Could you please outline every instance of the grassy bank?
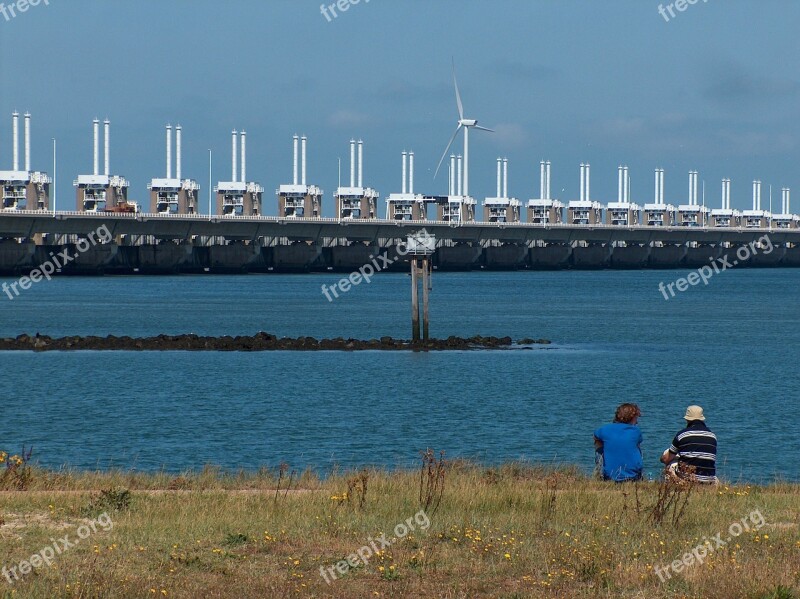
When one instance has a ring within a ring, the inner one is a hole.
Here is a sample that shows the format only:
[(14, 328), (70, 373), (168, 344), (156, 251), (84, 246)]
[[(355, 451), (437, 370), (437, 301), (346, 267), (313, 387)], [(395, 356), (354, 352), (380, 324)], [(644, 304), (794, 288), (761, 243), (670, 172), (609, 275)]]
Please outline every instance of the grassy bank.
[[(421, 479), (420, 472), (372, 472), (335, 475), (323, 481), (312, 476), (270, 472), (225, 475), (213, 470), (180, 477), (123, 473), (50, 473), (33, 470), (24, 484), (27, 490), (0, 492), (0, 565), (10, 569), (66, 536), (73, 543), (88, 531), (86, 538), (13, 584), (0, 576), (0, 597), (114, 597), (226, 597), (249, 598), (314, 597), (348, 598), (373, 597), (515, 598), (532, 597), (668, 597), (785, 599), (800, 596), (800, 537), (798, 533), (800, 485), (738, 486), (684, 490), (661, 518), (652, 512), (661, 492), (658, 484), (612, 485), (592, 481), (574, 472), (511, 464), (493, 469), (453, 463), (444, 470), (444, 491), (431, 487), (443, 482), (435, 469)], [(703, 559), (673, 570), (665, 570), (674, 560), (682, 560), (707, 538), (713, 547)], [(366, 545), (372, 554), (365, 563), (352, 555)], [(380, 548), (380, 534), (398, 538), (391, 546)], [(341, 565), (350, 555), (355, 567)], [(334, 568), (327, 571), (328, 584), (319, 568)]]

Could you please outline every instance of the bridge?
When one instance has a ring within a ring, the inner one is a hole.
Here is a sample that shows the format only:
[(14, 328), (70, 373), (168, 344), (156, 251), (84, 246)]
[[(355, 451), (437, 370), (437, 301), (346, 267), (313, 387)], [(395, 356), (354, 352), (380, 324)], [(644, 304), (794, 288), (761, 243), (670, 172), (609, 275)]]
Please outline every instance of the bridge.
[(773, 252), (755, 252), (747, 266), (800, 266), (800, 229), (777, 228), (681, 227), (466, 222), (370, 220), (343, 220), (327, 218), (297, 218), (101, 213), (78, 212), (8, 211), (0, 213), (0, 273), (22, 272), (41, 263), (36, 261), (55, 248), (72, 245), (104, 227), (113, 241), (92, 248), (79, 257), (67, 272), (79, 274), (142, 272), (239, 272), (350, 271), (368, 262), (370, 256), (393, 248), (408, 235), (423, 229), (438, 239), (433, 265), (440, 270), (598, 268), (668, 268), (700, 266), (740, 247), (770, 246)]

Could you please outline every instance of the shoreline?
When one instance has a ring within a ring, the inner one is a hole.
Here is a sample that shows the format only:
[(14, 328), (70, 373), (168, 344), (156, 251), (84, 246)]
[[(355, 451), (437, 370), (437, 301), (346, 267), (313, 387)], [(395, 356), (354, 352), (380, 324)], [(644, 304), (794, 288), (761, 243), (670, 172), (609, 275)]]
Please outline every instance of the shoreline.
[[(61, 481), (65, 480), (98, 481), (99, 487), (89, 490), (97, 490), (112, 481), (124, 481), (131, 490), (163, 492), (176, 489), (165, 481), (196, 481), (195, 490), (232, 491), (250, 491), (262, 488), (273, 472), (278, 473), (282, 464), (266, 463), (256, 467), (229, 467), (216, 463), (207, 463), (197, 467), (169, 468), (164, 465), (150, 468), (138, 468), (134, 466), (84, 467), (67, 464), (40, 464), (38, 455), (29, 466), (41, 481)], [(555, 474), (572, 478), (586, 484), (615, 487), (614, 483), (596, 478), (590, 463), (511, 460), (483, 461), (462, 457), (453, 457), (445, 459), (452, 470), (462, 474), (508, 470), (527, 473), (527, 477), (545, 477)], [(311, 484), (305, 490), (325, 485), (332, 480), (365, 472), (387, 477), (411, 475), (418, 471), (413, 459), (403, 464), (353, 463), (323, 467), (307, 464), (283, 463), (285, 467), (294, 472), (295, 480), (305, 480)], [(727, 477), (718, 470), (719, 485), (708, 485), (709, 489), (716, 488), (746, 486), (766, 490), (789, 487), (800, 494), (800, 478), (794, 479), (776, 473), (758, 478), (739, 476), (735, 478)], [(662, 479), (663, 470), (657, 469), (639, 481), (642, 485), (658, 484)], [(55, 493), (88, 490), (82, 485), (57, 491), (49, 483), (44, 486)], [(0, 486), (0, 497), (5, 493)]]

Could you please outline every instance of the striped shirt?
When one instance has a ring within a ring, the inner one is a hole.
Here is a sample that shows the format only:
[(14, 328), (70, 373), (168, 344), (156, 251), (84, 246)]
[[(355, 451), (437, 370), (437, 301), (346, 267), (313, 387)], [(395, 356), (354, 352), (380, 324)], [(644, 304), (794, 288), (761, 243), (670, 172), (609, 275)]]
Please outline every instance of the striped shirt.
[(717, 483), (715, 466), (717, 449), (717, 439), (715, 434), (709, 430), (703, 421), (694, 420), (688, 423), (688, 426), (676, 435), (669, 449), (671, 453), (677, 455), (679, 463), (694, 467), (697, 481), (703, 483)]

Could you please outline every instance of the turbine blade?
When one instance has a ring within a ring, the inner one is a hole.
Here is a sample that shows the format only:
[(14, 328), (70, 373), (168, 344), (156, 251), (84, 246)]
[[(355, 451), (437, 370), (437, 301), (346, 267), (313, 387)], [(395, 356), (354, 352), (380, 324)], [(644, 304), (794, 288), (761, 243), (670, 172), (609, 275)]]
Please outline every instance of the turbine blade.
[(462, 120), (464, 119), (464, 113), (462, 101), (459, 90), (456, 77), (455, 63), (453, 59), (453, 77), (456, 96), (458, 112), (459, 114), (459, 119)]
[(494, 130), (484, 127), (476, 125), (474, 128), (480, 130), (490, 132), (495, 132)]
[(450, 140), (441, 158), (434, 175), (434, 179), (436, 178), (443, 162), (462, 127), (463, 126), (459, 125)]

